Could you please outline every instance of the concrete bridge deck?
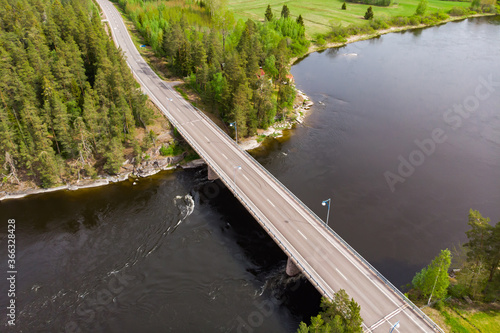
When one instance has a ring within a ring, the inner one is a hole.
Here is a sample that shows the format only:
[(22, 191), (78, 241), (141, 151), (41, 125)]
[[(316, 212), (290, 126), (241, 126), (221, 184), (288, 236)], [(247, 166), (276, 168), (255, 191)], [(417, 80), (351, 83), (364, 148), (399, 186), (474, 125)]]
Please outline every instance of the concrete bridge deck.
[(343, 289), (360, 304), (364, 331), (369, 332), (389, 332), (397, 321), (401, 325), (392, 332), (444, 332), (407, 299), (374, 268), (322, 221), (292, 193), (230, 138), (202, 113), (196, 110), (173, 90), (171, 86), (159, 78), (142, 58), (133, 43), (118, 11), (109, 0), (97, 0), (105, 14), (115, 42), (124, 52), (129, 66), (143, 90), (165, 115), (185, 139), (242, 203), (322, 295), (331, 298), (338, 289)]

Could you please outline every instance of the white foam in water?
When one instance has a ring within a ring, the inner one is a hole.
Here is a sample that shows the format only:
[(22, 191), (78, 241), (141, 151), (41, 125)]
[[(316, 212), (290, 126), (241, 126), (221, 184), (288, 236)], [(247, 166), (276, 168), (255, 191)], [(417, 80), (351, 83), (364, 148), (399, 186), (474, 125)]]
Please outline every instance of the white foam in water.
[[(179, 195), (175, 197), (174, 201), (175, 203), (181, 211), (182, 215), (183, 215), (176, 225), (175, 224), (174, 228), (176, 227), (190, 215), (193, 213), (195, 207), (195, 203), (191, 195), (187, 193), (184, 197)], [(178, 204), (178, 200), (183, 200), (183, 202)]]

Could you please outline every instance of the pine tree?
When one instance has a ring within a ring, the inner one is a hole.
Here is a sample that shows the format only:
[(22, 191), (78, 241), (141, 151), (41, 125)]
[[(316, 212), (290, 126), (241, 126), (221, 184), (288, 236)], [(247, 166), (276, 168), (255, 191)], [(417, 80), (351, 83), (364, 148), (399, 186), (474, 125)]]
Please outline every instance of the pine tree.
[(104, 169), (112, 174), (118, 173), (124, 160), (123, 155), (123, 147), (119, 139), (115, 137), (109, 142), (108, 146), (104, 155), (106, 159), (106, 162), (104, 166)]
[(207, 53), (207, 62), (209, 65), (213, 65), (219, 69), (222, 62), (222, 46), (216, 30), (211, 30), (207, 37), (206, 45)]
[(344, 2), (341, 8), (342, 10), (346, 10), (346, 3)]
[(483, 218), (479, 211), (473, 210), (471, 209), (469, 213), (469, 221), (468, 223), (471, 229), (465, 232), (468, 238), (468, 242), (463, 245), (468, 248), (467, 254), (470, 261), (478, 263), (486, 261), (487, 251), (487, 243), (486, 241), (490, 235), (492, 227), (489, 223), (491, 219), (487, 218)]
[(360, 307), (352, 298), (350, 299), (346, 292), (342, 289), (335, 293), (331, 302), (329, 299), (322, 297), (321, 302), (322, 312), (315, 317), (311, 317), (311, 323), (308, 327), (305, 323), (301, 322), (297, 333), (318, 332), (334, 332), (357, 333), (363, 333), (362, 320), (360, 314)]
[(281, 15), (281, 17), (286, 19), (287, 18), (289, 17), (290, 13), (290, 11), (286, 4), (284, 4), (282, 8)]
[(53, 150), (51, 149), (39, 151), (38, 155), (35, 160), (36, 169), (41, 182), (42, 187), (46, 188), (51, 187), (60, 183), (61, 182), (60, 173), (61, 172), (59, 164)]
[(265, 20), (268, 21), (272, 21), (273, 17), (272, 9), (271, 8), (269, 4), (266, 9), (265, 16)]
[(487, 262), (489, 273), (488, 282), (492, 282), (495, 276), (499, 274), (498, 272), (500, 263), (500, 222), (497, 222), (495, 226), (492, 229), (490, 236), (487, 240)]
[(472, 228), (466, 232), (469, 241), (463, 245), (468, 249), (467, 255), (469, 263), (471, 263), (474, 274), (471, 278), (472, 281), (479, 273), (481, 267), (485, 266), (488, 272), (488, 281), (492, 281), (500, 263), (500, 222), (495, 225), (494, 227), (490, 225), (490, 219), (482, 217), (479, 211), (473, 210), (471, 209), (469, 213), (469, 220), (468, 224)]
[(370, 5), (367, 10), (364, 16), (365, 19), (368, 20), (373, 19), (374, 15), (372, 7)]
[(207, 61), (207, 56), (204, 44), (202, 42), (199, 38), (196, 38), (195, 42), (193, 44), (193, 57), (192, 55), (193, 62), (193, 66), (195, 69), (199, 69), (203, 67), (203, 65), (205, 65)]
[(258, 87), (253, 95), (253, 103), (259, 127), (262, 128), (266, 128), (274, 122), (274, 118), (276, 114), (276, 107), (274, 102), (273, 104), (273, 92), (272, 85), (269, 81), (267, 77), (264, 76), (260, 81)]
[(304, 22), (302, 17), (299, 13), (299, 15), (296, 21), (297, 23), (298, 24), (302, 26), (304, 26)]
[[(250, 102), (252, 94), (247, 82), (244, 82), (239, 84), (234, 94), (233, 103), (233, 118), (237, 125), (238, 131), (238, 135), (243, 137), (247, 135), (249, 130), (248, 121), (248, 116), (252, 111), (252, 107)], [(252, 128), (249, 129), (252, 130)]]

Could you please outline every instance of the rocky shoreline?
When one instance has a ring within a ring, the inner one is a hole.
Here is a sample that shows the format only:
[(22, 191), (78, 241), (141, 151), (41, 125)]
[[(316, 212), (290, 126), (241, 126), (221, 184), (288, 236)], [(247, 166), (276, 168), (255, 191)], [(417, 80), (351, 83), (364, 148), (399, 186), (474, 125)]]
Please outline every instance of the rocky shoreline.
[(141, 163), (138, 167), (128, 166), (122, 166), (126, 171), (120, 173), (114, 176), (108, 175), (98, 179), (86, 178), (77, 181), (73, 183), (51, 188), (31, 188), (14, 192), (13, 193), (6, 191), (0, 192), (0, 201), (11, 199), (19, 199), (29, 195), (54, 192), (55, 191), (67, 190), (71, 191), (102, 186), (124, 181), (129, 180), (135, 181), (140, 178), (145, 178), (166, 170), (172, 170), (179, 167), (186, 168), (192, 167), (193, 168), (201, 165), (197, 160), (189, 162), (182, 166), (177, 163), (183, 160), (185, 156), (185, 154), (173, 157), (160, 157)]
[(284, 130), (291, 129), (295, 124), (299, 124), (303, 122), (313, 104), (315, 104), (301, 91), (296, 88), (297, 96), (293, 107), (294, 111), (294, 115), (292, 119), (284, 121), (278, 122), (271, 126), (267, 129), (261, 131), (255, 136), (247, 138), (240, 142), (240, 147), (245, 150), (251, 150), (257, 148), (262, 145), (263, 140), (268, 137), (278, 138), (282, 136)]
[[(140, 178), (149, 177), (162, 171), (171, 170), (178, 168), (186, 169), (191, 168), (196, 168), (205, 165), (204, 160), (200, 159), (195, 160), (182, 164), (178, 164), (185, 158), (186, 152), (178, 156), (168, 157), (163, 157), (159, 152), (159, 147), (152, 154), (152, 158), (146, 161), (141, 162), (138, 166), (134, 166), (133, 161), (126, 160), (122, 167), (124, 171), (115, 176), (108, 175), (97, 179), (85, 178), (72, 183), (52, 188), (31, 188), (14, 192), (0, 191), (0, 202), (9, 199), (18, 199), (23, 198), (29, 195), (47, 193), (64, 190), (74, 191), (81, 189), (90, 188), (107, 185), (128, 180), (135, 181)], [(294, 115), (292, 119), (276, 123), (266, 130), (263, 130), (256, 136), (248, 138), (240, 142), (240, 147), (245, 150), (250, 150), (259, 147), (262, 143), (264, 138), (269, 137), (279, 137), (283, 135), (283, 130), (290, 129), (297, 123), (302, 123), (311, 107), (314, 103), (301, 91), (297, 89), (297, 96), (294, 105)]]

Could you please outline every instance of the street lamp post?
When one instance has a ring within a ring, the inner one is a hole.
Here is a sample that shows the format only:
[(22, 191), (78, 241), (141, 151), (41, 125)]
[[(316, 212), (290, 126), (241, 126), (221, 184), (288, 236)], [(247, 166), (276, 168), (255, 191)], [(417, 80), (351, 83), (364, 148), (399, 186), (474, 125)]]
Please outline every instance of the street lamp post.
[(328, 199), (323, 201), (322, 204), (323, 206), (327, 206), (328, 208), (327, 217), (326, 224), (328, 225), (329, 216), (330, 210), (331, 198)]
[(237, 128), (236, 120), (235, 122), (231, 122), (229, 125), (235, 128), (235, 139), (237, 145), (238, 143)]
[(392, 333), (395, 328), (396, 328), (396, 329), (400, 327), (399, 321), (395, 323), (391, 329), (389, 333)]
[(243, 168), (240, 166), (235, 166), (234, 168), (234, 172), (233, 181), (235, 188), (236, 186), (236, 174), (237, 170), (241, 170)]

